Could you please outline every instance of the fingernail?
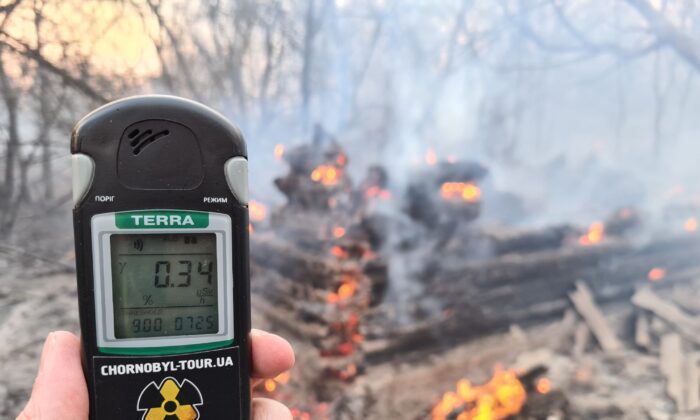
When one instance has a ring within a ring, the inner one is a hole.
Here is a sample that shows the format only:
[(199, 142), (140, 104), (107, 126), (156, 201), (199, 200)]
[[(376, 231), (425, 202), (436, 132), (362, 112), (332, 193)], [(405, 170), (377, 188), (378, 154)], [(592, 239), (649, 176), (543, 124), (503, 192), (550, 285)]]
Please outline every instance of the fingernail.
[(42, 350), (39, 367), (39, 373), (41, 373), (45, 365), (45, 362), (48, 356), (55, 344), (56, 339), (54, 333), (52, 332), (48, 334), (46, 339)]
[(251, 336), (255, 336), (258, 337), (270, 335), (271, 334), (267, 332), (262, 330), (252, 329), (250, 333)]

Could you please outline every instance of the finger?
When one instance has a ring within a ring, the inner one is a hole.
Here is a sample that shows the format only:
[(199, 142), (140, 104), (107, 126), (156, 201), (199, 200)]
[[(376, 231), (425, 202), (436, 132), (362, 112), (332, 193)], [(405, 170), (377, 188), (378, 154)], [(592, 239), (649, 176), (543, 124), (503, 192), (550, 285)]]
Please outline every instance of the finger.
[(292, 416), (290, 410), (282, 404), (276, 401), (264, 398), (254, 398), (252, 404), (253, 416), (253, 420), (292, 420)]
[(72, 333), (59, 331), (50, 333), (45, 342), (43, 350), (38, 374), (34, 384), (30, 400), (18, 419), (25, 420), (82, 420), (88, 418), (88, 395), (81, 362), (80, 349), (80, 340)]
[(276, 335), (259, 330), (251, 330), (252, 356), (252, 376), (255, 378), (272, 378), (292, 368), (294, 364), (295, 359), (293, 350), (290, 344), (284, 339)]

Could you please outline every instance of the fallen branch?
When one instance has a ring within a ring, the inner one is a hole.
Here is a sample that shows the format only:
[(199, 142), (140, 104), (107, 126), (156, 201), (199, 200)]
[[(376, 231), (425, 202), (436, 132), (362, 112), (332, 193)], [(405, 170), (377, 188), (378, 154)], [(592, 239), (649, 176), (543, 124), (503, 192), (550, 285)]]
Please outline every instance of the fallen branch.
[(624, 347), (609, 326), (602, 313), (593, 299), (593, 295), (585, 283), (580, 281), (576, 283), (577, 290), (569, 294), (569, 296), (576, 309), (582, 317), (596, 338), (603, 350), (607, 353), (612, 353), (620, 350)]
[(655, 314), (659, 318), (673, 327), (686, 339), (696, 344), (700, 345), (700, 320), (689, 315), (684, 312), (672, 303), (661, 298), (648, 288), (642, 288), (636, 292), (632, 299), (632, 303), (638, 307), (649, 311)]

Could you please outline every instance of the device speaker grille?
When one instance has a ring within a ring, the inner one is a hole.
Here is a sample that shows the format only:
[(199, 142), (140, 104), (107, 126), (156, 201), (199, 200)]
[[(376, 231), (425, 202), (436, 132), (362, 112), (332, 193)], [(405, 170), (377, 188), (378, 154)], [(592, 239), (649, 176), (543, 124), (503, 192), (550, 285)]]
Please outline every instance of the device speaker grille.
[(154, 134), (154, 130), (150, 129), (145, 129), (143, 132), (138, 129), (134, 129), (127, 135), (130, 139), (130, 145), (132, 149), (132, 153), (137, 156), (143, 149), (157, 140), (167, 137), (170, 133), (168, 129), (159, 131)]
[(204, 175), (201, 152), (198, 140), (192, 131), (183, 124), (161, 119), (148, 119), (133, 123), (125, 128), (119, 141), (120, 143), (118, 154), (117, 174), (121, 183), (130, 189), (192, 189), (196, 187), (202, 182)]

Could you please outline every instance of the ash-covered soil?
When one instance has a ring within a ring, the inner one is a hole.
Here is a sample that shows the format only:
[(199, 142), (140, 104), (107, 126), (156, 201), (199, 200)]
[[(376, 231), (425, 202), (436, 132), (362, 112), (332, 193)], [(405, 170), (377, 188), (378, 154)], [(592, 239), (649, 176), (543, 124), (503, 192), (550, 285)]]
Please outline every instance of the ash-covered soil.
[(15, 417), (20, 411), (27, 399), (35, 376), (44, 339), (49, 332), (57, 330), (66, 330), (78, 333), (79, 328), (75, 279), (73, 274), (59, 273), (48, 271), (44, 268), (32, 267), (30, 262), (0, 259), (0, 344), (0, 413), (0, 419), (10, 419)]

